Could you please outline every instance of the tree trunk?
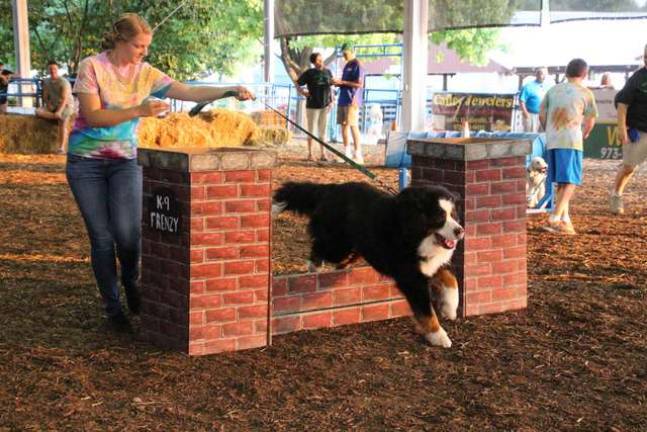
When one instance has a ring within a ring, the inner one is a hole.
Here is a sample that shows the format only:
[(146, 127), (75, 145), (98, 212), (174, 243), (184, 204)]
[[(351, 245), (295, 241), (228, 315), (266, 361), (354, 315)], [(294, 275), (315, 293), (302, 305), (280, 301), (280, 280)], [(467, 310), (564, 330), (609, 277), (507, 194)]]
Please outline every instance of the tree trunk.
[[(288, 75), (294, 83), (295, 87), (297, 86), (296, 82), (301, 73), (308, 69), (309, 63), (309, 58), (313, 51), (313, 47), (305, 47), (301, 49), (293, 48), (290, 44), (290, 38), (281, 38), (280, 42), (281, 50), (281, 59)], [(306, 127), (305, 116), (305, 99), (299, 98), (295, 108), (296, 110), (295, 115), (293, 120), (302, 127)]]

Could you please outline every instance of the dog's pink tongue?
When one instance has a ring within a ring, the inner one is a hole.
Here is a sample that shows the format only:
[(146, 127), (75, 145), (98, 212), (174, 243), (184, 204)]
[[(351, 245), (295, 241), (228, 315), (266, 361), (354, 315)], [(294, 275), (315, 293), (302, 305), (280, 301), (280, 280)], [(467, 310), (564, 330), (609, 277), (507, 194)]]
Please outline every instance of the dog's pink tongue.
[(449, 249), (451, 249), (455, 247), (456, 243), (457, 242), (453, 240), (443, 239), (444, 246)]

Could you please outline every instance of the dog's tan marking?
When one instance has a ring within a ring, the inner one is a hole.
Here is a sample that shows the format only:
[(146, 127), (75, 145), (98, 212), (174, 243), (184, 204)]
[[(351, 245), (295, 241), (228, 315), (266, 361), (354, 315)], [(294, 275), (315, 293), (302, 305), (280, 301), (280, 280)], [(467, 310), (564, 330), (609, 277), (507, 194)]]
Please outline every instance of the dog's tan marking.
[(443, 268), (438, 271), (433, 277), (432, 282), (434, 286), (438, 285), (441, 287), (447, 288), (458, 289), (458, 283), (456, 277), (447, 269)]
[(431, 317), (423, 317), (417, 318), (417, 323), (419, 327), (420, 332), (424, 334), (433, 333), (437, 332), (440, 328), (440, 324), (437, 317), (434, 312)]
[(441, 268), (434, 276), (431, 280), (431, 285), (435, 300), (434, 304), (437, 310), (443, 318), (447, 318), (451, 320), (456, 320), (458, 313), (459, 298), (458, 287), (458, 282), (455, 276), (447, 268)]

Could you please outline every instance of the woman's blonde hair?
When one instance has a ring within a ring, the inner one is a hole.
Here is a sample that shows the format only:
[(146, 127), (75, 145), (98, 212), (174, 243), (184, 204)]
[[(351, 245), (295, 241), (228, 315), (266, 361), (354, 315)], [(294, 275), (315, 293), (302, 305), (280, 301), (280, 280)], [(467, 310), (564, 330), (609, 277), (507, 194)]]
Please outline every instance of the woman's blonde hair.
[(102, 44), (102, 49), (113, 49), (118, 41), (129, 41), (139, 34), (141, 33), (148, 34), (152, 34), (152, 29), (145, 19), (134, 13), (126, 13), (121, 15), (117, 21), (113, 25), (111, 31), (104, 33)]

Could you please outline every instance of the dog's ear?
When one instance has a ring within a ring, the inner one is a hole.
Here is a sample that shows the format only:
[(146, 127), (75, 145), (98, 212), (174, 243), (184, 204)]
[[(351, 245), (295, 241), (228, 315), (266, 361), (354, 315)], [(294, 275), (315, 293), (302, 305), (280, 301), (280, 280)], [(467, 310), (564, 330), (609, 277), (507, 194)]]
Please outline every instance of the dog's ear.
[(424, 221), (424, 203), (420, 195), (422, 191), (417, 188), (405, 188), (396, 198), (396, 210), (397, 224), (404, 239), (418, 238), (424, 235), (425, 226)]

